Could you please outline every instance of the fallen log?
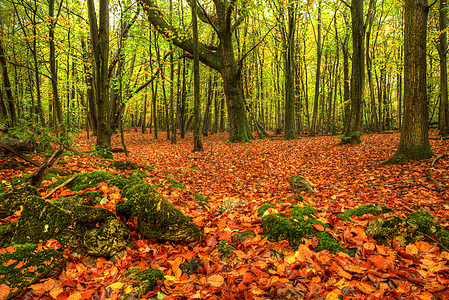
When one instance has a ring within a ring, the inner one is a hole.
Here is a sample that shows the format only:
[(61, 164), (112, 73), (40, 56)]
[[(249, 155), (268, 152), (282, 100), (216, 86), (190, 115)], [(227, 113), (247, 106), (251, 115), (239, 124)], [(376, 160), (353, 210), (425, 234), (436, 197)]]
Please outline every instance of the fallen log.
[(36, 150), (37, 146), (36, 142), (32, 140), (2, 140), (4, 141), (0, 141), (0, 155), (6, 155), (6, 154), (11, 151), (3, 146), (9, 146), (9, 147), (14, 149), (18, 152), (33, 152)]

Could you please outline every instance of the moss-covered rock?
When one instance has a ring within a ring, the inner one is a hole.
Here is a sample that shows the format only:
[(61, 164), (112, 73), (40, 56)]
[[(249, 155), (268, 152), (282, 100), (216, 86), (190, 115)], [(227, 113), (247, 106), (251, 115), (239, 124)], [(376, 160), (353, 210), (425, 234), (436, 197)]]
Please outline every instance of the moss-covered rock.
[(258, 209), (258, 216), (262, 217), (266, 211), (270, 208), (275, 207), (275, 205), (274, 205), (269, 201), (267, 201), (261, 205)]
[[(307, 207), (303, 207), (295, 211), (296, 215), (287, 216), (282, 214), (270, 214), (262, 218), (262, 226), (265, 230), (266, 235), (270, 241), (278, 242), (282, 240), (287, 240), (292, 248), (294, 249), (304, 242), (304, 239), (309, 239), (314, 237), (318, 237), (318, 245), (311, 249), (318, 252), (325, 249), (333, 253), (342, 251), (342, 248), (338, 241), (331, 235), (329, 233), (317, 230), (312, 224), (319, 223), (324, 227), (328, 227), (328, 225), (322, 223), (314, 217), (311, 217), (305, 213), (311, 210)], [(303, 214), (299, 214), (302, 210)]]
[(59, 241), (63, 248), (67, 248), (82, 253), (83, 244), (82, 240), (84, 233), (74, 222), (72, 215), (69, 211), (62, 209), (39, 197), (31, 196), (26, 200), (13, 237), (13, 242), (17, 244), (36, 243), (43, 243), (50, 239), (55, 239)]
[(313, 186), (310, 182), (310, 181), (305, 178), (301, 176), (293, 176), (288, 179), (288, 181), (295, 194), (298, 194), (303, 191), (307, 193), (311, 193), (315, 190)]
[(225, 197), (223, 200), (220, 210), (222, 212), (232, 211), (236, 208), (240, 206), (246, 206), (248, 203), (245, 201), (238, 198), (232, 197)]
[(71, 250), (76, 254), (82, 255), (87, 252), (94, 255), (109, 257), (124, 249), (129, 239), (130, 233), (128, 228), (119, 221), (111, 211), (103, 208), (80, 205), (70, 205), (67, 203), (60, 203), (54, 204), (41, 198), (34, 196), (30, 196), (26, 201), (13, 235), (12, 242), (17, 244), (30, 243), (41, 243), (51, 239), (56, 239), (63, 247)]
[(21, 205), (23, 205), (28, 196), (34, 195), (36, 196), (40, 196), (39, 192), (38, 192), (37, 188), (31, 185), (22, 185), (19, 187), (14, 187), (8, 191), (0, 194), (0, 218), (5, 218), (11, 215), (16, 211), (19, 210)]
[(362, 216), (366, 214), (370, 214), (374, 216), (377, 216), (392, 211), (392, 209), (386, 206), (375, 203), (371, 203), (373, 204), (368, 204), (360, 206), (356, 208), (348, 210), (342, 213), (337, 214), (337, 216), (343, 218), (341, 219), (346, 220), (348, 221), (352, 215), (358, 216)]
[(216, 249), (218, 253), (220, 253), (222, 258), (224, 259), (228, 259), (234, 252), (234, 251), (238, 249), (232, 245), (231, 245), (227, 242), (229, 241), (223, 240), (219, 242)]
[(449, 234), (444, 230), (442, 230), (440, 225), (434, 220), (434, 216), (424, 209), (420, 209), (415, 212), (409, 213), (406, 219), (395, 216), (384, 218), (376, 219), (369, 222), (366, 232), (368, 234), (372, 234), (375, 239), (380, 243), (389, 245), (394, 238), (404, 244), (408, 244), (423, 240), (429, 240), (428, 237), (439, 236), (444, 247), (449, 246)]
[(98, 192), (88, 191), (83, 193), (70, 196), (53, 200), (52, 203), (62, 208), (67, 210), (72, 211), (77, 207), (80, 205), (93, 206), (99, 205), (102, 198), (102, 196), (100, 192)]
[(123, 287), (119, 290), (118, 295), (119, 299), (140, 299), (146, 294), (152, 290), (157, 285), (157, 280), (164, 279), (164, 275), (162, 271), (157, 269), (142, 267), (138, 266), (134, 266), (127, 269), (127, 270), (119, 281), (123, 283)]
[(108, 166), (116, 169), (127, 170), (135, 170), (139, 167), (138, 166), (136, 163), (128, 161), (120, 160), (118, 160), (113, 162)]
[(68, 171), (60, 168), (54, 168), (49, 171), (49, 174), (51, 174), (59, 176), (67, 176), (71, 174), (72, 173)]
[(36, 283), (42, 279), (54, 276), (58, 276), (65, 267), (66, 261), (62, 254), (53, 249), (49, 249), (39, 245), (30, 244), (24, 245), (15, 245), (0, 249), (0, 284), (6, 284), (9, 288), (9, 294), (4, 299), (10, 299), (16, 296), (22, 291), (29, 286)]
[(121, 215), (126, 218), (137, 219), (137, 226), (142, 235), (148, 238), (156, 238), (164, 240), (173, 240), (171, 241), (183, 240), (187, 242), (192, 242), (198, 240), (202, 234), (199, 228), (186, 216), (151, 186), (146, 183), (134, 183), (124, 187), (122, 195), (129, 200), (123, 204), (117, 204), (117, 214)]
[(103, 222), (102, 226), (98, 228), (94, 228), (86, 231), (83, 241), (88, 253), (92, 255), (110, 257), (114, 255), (125, 248), (130, 237), (130, 232), (128, 228), (117, 219), (113, 218), (110, 218)]
[(201, 261), (195, 258), (191, 258), (193, 259), (188, 260), (180, 265), (179, 267), (183, 272), (189, 274), (187, 275), (191, 275), (199, 271), (197, 270), (204, 267), (201, 262)]
[(299, 206), (294, 206), (290, 208), (291, 215), (297, 217), (302, 217), (307, 216), (313, 218), (315, 218), (313, 214), (316, 212), (316, 209), (313, 207), (309, 205), (297, 205)]
[(0, 226), (0, 248), (2, 248), (8, 246), (12, 244), (12, 238), (15, 231), (15, 228), (17, 224), (17, 222), (13, 222), (11, 223), (10, 223), (3, 225)]
[(231, 240), (233, 242), (241, 242), (245, 241), (245, 240), (250, 238), (255, 237), (255, 233), (251, 231), (247, 231), (243, 232), (239, 232), (232, 235)]

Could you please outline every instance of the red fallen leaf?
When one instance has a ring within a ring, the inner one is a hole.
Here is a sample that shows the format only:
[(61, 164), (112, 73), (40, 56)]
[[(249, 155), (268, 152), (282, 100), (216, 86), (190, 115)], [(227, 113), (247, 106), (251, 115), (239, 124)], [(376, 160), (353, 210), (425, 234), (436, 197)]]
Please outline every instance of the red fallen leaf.
[(318, 237), (314, 236), (312, 239), (312, 245), (313, 247), (317, 247), (319, 242), (319, 241)]
[(6, 285), (4, 284), (0, 284), (0, 300), (3, 300), (7, 298), (10, 292), (10, 288)]
[(325, 230), (322, 224), (320, 223), (313, 223), (313, 225), (312, 223), (313, 227), (319, 231), (323, 231)]
[(57, 250), (59, 250), (61, 248), (61, 244), (58, 241), (54, 239), (50, 239), (46, 242), (45, 246), (52, 249)]
[(401, 294), (405, 293), (409, 293), (410, 289), (410, 285), (409, 285), (408, 281), (406, 281), (402, 283), (396, 288), (396, 292)]

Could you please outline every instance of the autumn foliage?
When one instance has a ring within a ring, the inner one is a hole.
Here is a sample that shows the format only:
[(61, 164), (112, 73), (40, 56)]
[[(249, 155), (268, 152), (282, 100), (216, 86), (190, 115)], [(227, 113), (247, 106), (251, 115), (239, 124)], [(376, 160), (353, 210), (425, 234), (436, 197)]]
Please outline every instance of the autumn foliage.
[[(443, 156), (432, 165), (433, 159), (405, 165), (377, 165), (393, 154), (399, 142), (399, 133), (363, 135), (363, 144), (338, 146), (339, 137), (303, 137), (289, 141), (275, 138), (255, 141), (243, 144), (228, 144), (226, 134), (217, 134), (203, 138), (204, 152), (192, 153), (192, 135), (174, 145), (165, 139), (154, 140), (151, 136), (128, 131), (125, 135), (130, 156), (114, 154), (115, 159), (125, 159), (137, 163), (148, 176), (144, 178), (199, 226), (204, 237), (195, 243), (177, 243), (143, 239), (135, 230), (132, 235), (132, 244), (112, 259), (89, 257), (75, 258), (54, 240), (48, 241), (46, 246), (62, 251), (69, 260), (66, 268), (58, 278), (50, 278), (33, 286), (21, 294), (21, 299), (115, 299), (123, 285), (119, 280), (130, 266), (152, 267), (163, 271), (165, 277), (144, 299), (417, 299), (449, 299), (449, 249), (445, 249), (435, 237), (405, 246), (394, 240), (390, 245), (381, 245), (366, 233), (368, 222), (378, 217), (367, 215), (344, 221), (336, 214), (366, 203), (378, 203), (394, 208), (388, 215), (403, 216), (422, 207), (435, 215), (435, 220), (445, 229), (449, 229), (449, 157)], [(315, 224), (316, 230), (327, 231), (345, 247), (356, 250), (354, 258), (342, 252), (333, 254), (326, 250), (316, 253), (309, 248), (318, 242), (313, 238), (307, 239), (298, 248), (292, 249), (287, 241), (271, 242), (266, 239), (257, 210), (264, 202), (271, 201), (279, 213), (287, 213), (290, 207), (298, 201), (288, 183), (288, 178), (294, 175), (304, 176), (314, 184), (316, 192), (302, 195), (304, 202), (316, 208), (316, 217), (331, 229)], [(111, 168), (101, 159), (87, 154), (83, 157), (65, 156), (67, 163), (57, 167), (85, 172), (100, 170), (129, 176), (130, 172)], [(121, 190), (101, 183), (96, 189), (109, 201), (101, 205), (115, 212), (115, 203), (121, 202)], [(432, 150), (438, 156), (449, 152), (449, 142), (431, 132)], [(220, 210), (224, 197), (236, 197), (249, 203), (226, 213)], [(217, 250), (217, 246), (223, 239), (237, 249), (226, 259)], [(95, 141), (82, 135), (76, 142), (78, 150), (92, 150)], [(234, 233), (253, 231), (256, 236), (242, 241), (232, 240)], [(195, 272), (185, 272), (185, 265), (194, 259), (201, 263)], [(3, 181), (17, 175), (17, 170), (0, 170)], [(52, 199), (76, 193), (63, 188), (52, 195)], [(168, 179), (173, 179), (182, 184), (184, 188), (172, 184)], [(30, 164), (23, 173), (31, 173), (34, 169)], [(112, 143), (119, 147), (119, 137), (115, 136)], [(0, 297), (8, 287), (0, 285)], [(46, 195), (46, 188), (40, 188), (41, 195)]]

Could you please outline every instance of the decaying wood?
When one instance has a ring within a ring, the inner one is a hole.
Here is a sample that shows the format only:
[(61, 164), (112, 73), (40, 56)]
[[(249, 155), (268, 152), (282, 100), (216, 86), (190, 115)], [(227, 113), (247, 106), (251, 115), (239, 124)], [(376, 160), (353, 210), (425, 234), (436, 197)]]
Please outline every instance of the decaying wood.
[[(4, 140), (0, 142), (0, 146), (8, 146), (14, 149), (18, 152), (32, 152), (36, 150), (37, 145), (35, 141), (31, 140)], [(5, 147), (0, 147), (0, 155), (8, 153), (9, 149), (7, 151)]]
[(0, 143), (0, 149), (5, 149), (5, 150), (10, 152), (28, 162), (38, 167), (42, 166), (41, 165), (40, 163), (36, 161), (29, 157), (22, 154), (10, 146)]
[(39, 169), (30, 176), (27, 181), (28, 181), (33, 185), (37, 187), (39, 186), (49, 172), (58, 162), (62, 155), (63, 151), (63, 147), (61, 147), (53, 153), (53, 155), (43, 164), (39, 167)]
[(65, 186), (74, 180), (78, 175), (73, 175), (75, 176), (72, 176), (67, 180), (50, 191), (42, 198), (47, 199), (54, 193), (58, 190)]

